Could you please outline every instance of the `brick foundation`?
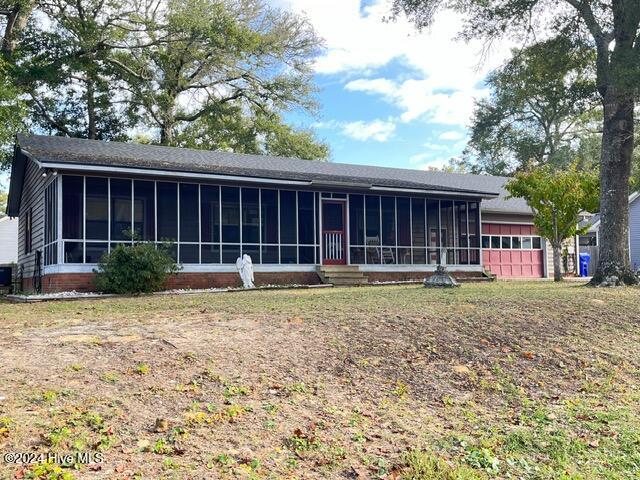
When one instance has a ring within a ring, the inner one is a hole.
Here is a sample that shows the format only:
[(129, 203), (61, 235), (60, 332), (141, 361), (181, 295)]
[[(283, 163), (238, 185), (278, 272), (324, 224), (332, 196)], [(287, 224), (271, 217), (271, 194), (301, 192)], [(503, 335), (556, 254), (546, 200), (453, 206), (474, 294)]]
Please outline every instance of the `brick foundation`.
[[(238, 273), (203, 273), (183, 272), (169, 277), (165, 285), (166, 289), (198, 289), (242, 286)], [(94, 273), (63, 273), (45, 275), (42, 279), (42, 288), (44, 293), (67, 291), (90, 292), (95, 290)], [(274, 285), (285, 285), (296, 284), (311, 285), (321, 283), (318, 275), (314, 272), (255, 272), (255, 282), (257, 286), (273, 284)], [(23, 290), (27, 292), (33, 291), (33, 283), (31, 278), (24, 278), (23, 283)]]

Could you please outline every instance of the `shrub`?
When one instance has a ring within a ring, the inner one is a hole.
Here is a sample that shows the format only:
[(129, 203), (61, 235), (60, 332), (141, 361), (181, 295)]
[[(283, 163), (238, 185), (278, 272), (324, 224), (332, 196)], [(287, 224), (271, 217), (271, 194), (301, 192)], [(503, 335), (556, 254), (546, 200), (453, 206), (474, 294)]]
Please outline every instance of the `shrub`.
[(104, 255), (100, 261), (96, 270), (96, 286), (98, 291), (106, 293), (127, 294), (147, 293), (161, 290), (168, 275), (176, 272), (180, 269), (169, 253), (167, 246), (159, 246), (157, 249), (154, 243), (137, 243), (133, 245), (119, 245), (108, 254)]

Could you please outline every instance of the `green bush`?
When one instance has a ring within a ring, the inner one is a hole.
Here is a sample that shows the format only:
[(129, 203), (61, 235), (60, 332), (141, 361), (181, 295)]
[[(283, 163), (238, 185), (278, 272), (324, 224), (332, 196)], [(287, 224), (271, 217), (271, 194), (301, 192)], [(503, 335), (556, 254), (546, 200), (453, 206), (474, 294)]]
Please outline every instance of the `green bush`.
[(119, 245), (108, 254), (103, 256), (96, 270), (96, 286), (98, 291), (106, 293), (125, 294), (147, 293), (161, 290), (168, 275), (178, 272), (179, 267), (169, 253), (167, 246), (159, 246), (157, 249), (154, 243), (137, 243), (133, 245)]

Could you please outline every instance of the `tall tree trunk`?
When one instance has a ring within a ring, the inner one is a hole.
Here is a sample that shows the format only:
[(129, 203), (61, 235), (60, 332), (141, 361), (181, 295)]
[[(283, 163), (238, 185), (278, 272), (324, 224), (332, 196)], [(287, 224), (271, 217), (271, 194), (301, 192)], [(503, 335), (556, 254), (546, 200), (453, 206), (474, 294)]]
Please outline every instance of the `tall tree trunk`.
[(592, 285), (609, 284), (636, 284), (638, 281), (631, 268), (629, 254), (629, 207), (628, 203), (629, 189), (629, 181), (632, 159), (634, 127), (634, 111), (635, 103), (633, 95), (628, 93), (617, 93), (615, 87), (610, 86), (604, 96), (604, 109), (603, 132), (600, 173), (601, 190), (600, 197), (601, 222), (599, 232), (599, 262), (592, 281)]
[(12, 57), (17, 45), (18, 37), (20, 33), (26, 26), (34, 6), (34, 1), (27, 1), (25, 2), (15, 2), (15, 4), (6, 16), (6, 24), (1, 47), (2, 54), (6, 60)]
[(554, 282), (559, 282), (563, 280), (562, 273), (562, 244), (552, 244), (553, 256), (554, 278)]
[(160, 144), (167, 146), (172, 145), (173, 141), (173, 122), (172, 122), (166, 120), (160, 128)]
[(87, 134), (89, 139), (97, 139), (96, 113), (95, 102), (95, 94), (93, 80), (87, 76), (86, 87), (87, 102), (88, 124), (88, 130)]

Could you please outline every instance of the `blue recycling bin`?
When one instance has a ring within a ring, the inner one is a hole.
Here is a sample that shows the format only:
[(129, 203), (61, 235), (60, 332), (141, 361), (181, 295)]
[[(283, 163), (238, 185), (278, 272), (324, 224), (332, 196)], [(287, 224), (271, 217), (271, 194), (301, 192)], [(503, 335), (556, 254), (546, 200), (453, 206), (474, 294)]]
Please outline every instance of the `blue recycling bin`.
[(581, 277), (587, 277), (588, 275), (589, 266), (590, 258), (591, 258), (589, 253), (584, 252), (579, 254), (579, 272)]

